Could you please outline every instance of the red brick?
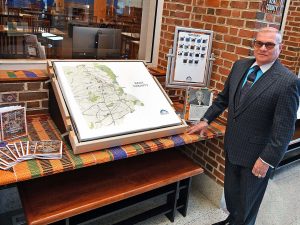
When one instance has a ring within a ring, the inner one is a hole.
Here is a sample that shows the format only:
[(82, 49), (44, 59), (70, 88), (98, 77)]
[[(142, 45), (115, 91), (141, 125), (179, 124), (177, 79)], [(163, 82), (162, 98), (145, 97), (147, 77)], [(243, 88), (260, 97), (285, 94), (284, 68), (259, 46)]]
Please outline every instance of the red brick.
[(27, 102), (26, 104), (28, 109), (29, 108), (39, 108), (40, 106), (40, 102), (38, 101), (34, 101), (32, 102)]
[(177, 9), (176, 5), (178, 4), (172, 3), (166, 3), (165, 6), (166, 9), (171, 10), (176, 10)]
[[(188, 12), (192, 12), (192, 6), (187, 5), (186, 7), (185, 5), (185, 11)], [(178, 8), (178, 10), (179, 10), (179, 9)]]
[(241, 16), (241, 12), (238, 10), (233, 10), (231, 16), (234, 18), (240, 18)]
[(221, 24), (225, 24), (226, 20), (224, 17), (218, 17), (217, 19), (217, 23)]
[(227, 44), (226, 49), (226, 51), (231, 52), (235, 52), (235, 47), (236, 49), (235, 45)]
[(0, 93), (3, 92), (11, 92), (24, 91), (24, 83), (0, 83)]
[(174, 15), (174, 16), (178, 18), (183, 18), (181, 19), (186, 18), (190, 18), (190, 16), (191, 14), (187, 12), (176, 11)]
[(250, 38), (254, 38), (255, 32), (251, 30), (240, 29), (239, 32), (239, 36), (242, 37)]
[(197, 155), (194, 154), (193, 157), (193, 159), (203, 167), (204, 167), (206, 163), (205, 163), (204, 159), (203, 159)]
[(175, 0), (179, 3), (187, 4), (191, 4), (192, 2), (192, 0)]
[(234, 1), (233, 0), (230, 4), (231, 8), (235, 8), (239, 10), (243, 9), (247, 9), (248, 5), (248, 2)]
[(193, 10), (194, 13), (202, 14), (206, 13), (206, 9), (202, 7), (194, 7)]
[(241, 38), (235, 36), (225, 35), (224, 37), (224, 41), (225, 41), (232, 44), (240, 44), (241, 42)]
[(191, 27), (198, 28), (204, 28), (204, 23), (202, 22), (198, 22), (192, 21), (191, 23)]
[(19, 93), (19, 101), (30, 101), (35, 100), (46, 99), (48, 98), (48, 94), (45, 90), (44, 92), (33, 92)]
[(241, 47), (236, 47), (236, 53), (239, 55), (248, 56), (250, 51), (250, 49)]
[(218, 74), (214, 73), (211, 75), (211, 79), (215, 80), (216, 81), (220, 81), (221, 80), (221, 76)]
[(253, 29), (256, 28), (256, 23), (258, 22), (252, 21), (246, 21), (246, 25), (244, 25), (248, 28), (249, 28)]
[(221, 180), (224, 181), (224, 174), (223, 174), (220, 172), (216, 170), (214, 170), (213, 174)]
[(219, 16), (224, 16), (229, 17), (231, 14), (231, 10), (225, 9), (216, 9), (216, 15)]
[(212, 30), (213, 25), (211, 24), (207, 24), (209, 23), (205, 24), (205, 27), (203, 27), (207, 30)]
[(227, 34), (228, 32), (228, 27), (219, 25), (213, 25), (213, 30), (216, 32)]
[(31, 110), (27, 110), (27, 115), (33, 115), (44, 114), (48, 114), (49, 112), (49, 110), (47, 109), (29, 109)]
[(221, 1), (221, 7), (224, 8), (228, 8), (229, 4), (229, 1)]
[(168, 10), (163, 10), (163, 16), (170, 16), (170, 11)]
[[(219, 171), (224, 174), (225, 173), (225, 169), (224, 166), (223, 166), (219, 164)], [(223, 163), (223, 165), (224, 165), (224, 164)]]
[(222, 67), (220, 67), (219, 70), (220, 74), (228, 76), (230, 72), (230, 70), (226, 68)]
[(39, 90), (41, 87), (41, 83), (39, 82), (30, 82), (32, 83), (27, 83), (27, 89), (30, 90)]
[(244, 20), (234, 19), (229, 19), (228, 17), (227, 22), (227, 24), (230, 25), (238, 27), (243, 27), (244, 25), (245, 20), (244, 22)]
[(208, 15), (204, 15), (203, 17), (203, 21), (206, 22), (212, 23), (216, 23), (216, 17), (214, 16)]
[(214, 152), (213, 151), (209, 151), (208, 155), (210, 155), (208, 156), (214, 159), (216, 156)]
[(239, 29), (232, 27), (231, 26), (229, 34), (231, 35), (235, 35), (235, 37), (238, 33)]
[(255, 12), (246, 11), (242, 12), (242, 18), (247, 19), (256, 19), (256, 12)]
[(209, 163), (212, 167), (217, 168), (218, 164), (218, 163), (209, 157), (210, 156), (204, 155), (204, 160)]
[(224, 158), (220, 156), (216, 156), (216, 160), (219, 164), (224, 165), (225, 165), (225, 159)]
[(47, 100), (42, 100), (42, 107), (45, 108), (49, 108), (49, 101)]
[(219, 7), (220, 5), (220, 1), (222, 0), (205, 0), (205, 5), (209, 7)]
[(249, 9), (260, 9), (260, 2), (250, 2), (249, 7)]

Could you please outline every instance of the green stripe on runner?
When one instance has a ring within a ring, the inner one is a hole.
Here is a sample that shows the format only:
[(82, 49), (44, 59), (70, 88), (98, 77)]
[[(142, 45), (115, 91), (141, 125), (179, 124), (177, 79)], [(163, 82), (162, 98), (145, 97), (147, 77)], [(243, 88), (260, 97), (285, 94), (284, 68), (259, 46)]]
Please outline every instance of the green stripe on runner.
[(105, 150), (108, 154), (110, 158), (110, 161), (113, 161), (114, 159), (114, 157), (111, 151), (107, 150)]
[(82, 168), (84, 164), (80, 156), (81, 155), (74, 155), (74, 154), (71, 148), (67, 143), (66, 146), (67, 150), (68, 148), (69, 155), (71, 159), (75, 164), (75, 168)]
[(36, 160), (28, 160), (27, 163), (29, 170), (31, 174), (31, 177), (34, 178), (41, 177), (41, 172), (38, 165)]
[(11, 78), (16, 78), (17, 77), (15, 73), (13, 72), (7, 72), (8, 77)]
[(131, 144), (136, 150), (137, 151), (137, 155), (143, 154), (146, 152), (144, 150), (140, 145), (136, 144)]

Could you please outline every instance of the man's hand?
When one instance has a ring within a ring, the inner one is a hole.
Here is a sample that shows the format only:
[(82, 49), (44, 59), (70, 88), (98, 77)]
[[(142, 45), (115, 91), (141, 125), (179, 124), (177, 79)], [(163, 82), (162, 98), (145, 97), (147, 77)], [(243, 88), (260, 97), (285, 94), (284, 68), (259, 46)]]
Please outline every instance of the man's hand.
[(263, 178), (265, 177), (267, 172), (269, 168), (269, 165), (264, 162), (259, 158), (258, 158), (255, 163), (252, 170), (252, 173), (259, 178)]
[(202, 136), (206, 136), (207, 134), (208, 123), (205, 121), (200, 121), (200, 122), (196, 124), (191, 127), (188, 128), (187, 131), (188, 134), (199, 133), (201, 137)]

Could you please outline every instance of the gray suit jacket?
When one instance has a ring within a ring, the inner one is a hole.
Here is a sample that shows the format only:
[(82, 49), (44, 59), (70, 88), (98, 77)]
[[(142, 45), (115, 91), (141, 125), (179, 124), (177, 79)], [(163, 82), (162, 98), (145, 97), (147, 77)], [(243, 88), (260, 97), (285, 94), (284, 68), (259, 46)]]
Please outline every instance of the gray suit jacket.
[(259, 157), (272, 166), (276, 167), (282, 159), (294, 132), (299, 102), (299, 98), (297, 84), (298, 80), (296, 76), (281, 64), (277, 59), (272, 66), (254, 85), (247, 94), (242, 102), (238, 104), (238, 91), (240, 82), (248, 69), (254, 63), (254, 59), (244, 59), (238, 61), (234, 64), (222, 91), (214, 101), (212, 105), (207, 111), (204, 116), (210, 122), (220, 115), (228, 107), (227, 127), (225, 135), (224, 148), (230, 162), (234, 164), (251, 168)]

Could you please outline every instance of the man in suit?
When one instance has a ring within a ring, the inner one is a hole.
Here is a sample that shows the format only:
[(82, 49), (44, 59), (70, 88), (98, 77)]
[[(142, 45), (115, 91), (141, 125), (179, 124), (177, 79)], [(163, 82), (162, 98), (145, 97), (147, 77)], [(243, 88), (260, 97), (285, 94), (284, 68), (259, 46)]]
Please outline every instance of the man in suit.
[(189, 102), (191, 103), (189, 104), (198, 105), (205, 105), (203, 101), (204, 97), (204, 93), (200, 90), (197, 90), (195, 93), (195, 98)]
[(270, 175), (270, 167), (276, 167), (282, 159), (294, 132), (299, 99), (296, 76), (280, 63), (278, 59), (282, 46), (282, 38), (277, 29), (269, 27), (259, 31), (254, 42), (254, 53), (255, 59), (242, 59), (234, 63), (223, 89), (218, 95), (199, 123), (187, 129), (189, 134), (198, 132), (204, 136), (209, 123), (221, 114), (228, 107), (227, 127), (224, 139), (225, 167), (224, 191), (226, 204), (229, 214), (226, 220), (214, 224), (217, 225), (251, 225), (255, 224), (256, 217), (267, 186)]

